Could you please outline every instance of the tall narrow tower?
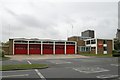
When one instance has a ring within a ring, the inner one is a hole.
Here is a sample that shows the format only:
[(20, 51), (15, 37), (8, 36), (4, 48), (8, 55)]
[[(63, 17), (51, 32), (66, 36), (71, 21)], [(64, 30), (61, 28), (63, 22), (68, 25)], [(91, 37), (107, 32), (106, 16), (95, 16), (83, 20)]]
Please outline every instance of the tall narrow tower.
[(94, 38), (95, 34), (94, 36), (94, 30), (87, 30), (83, 32), (82, 33), (82, 37), (89, 37)]

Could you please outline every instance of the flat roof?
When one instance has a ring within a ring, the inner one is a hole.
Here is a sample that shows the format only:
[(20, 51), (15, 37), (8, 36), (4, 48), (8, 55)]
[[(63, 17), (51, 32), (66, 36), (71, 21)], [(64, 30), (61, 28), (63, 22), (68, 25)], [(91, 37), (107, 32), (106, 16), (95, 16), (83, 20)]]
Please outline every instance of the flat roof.
[(84, 40), (84, 41), (96, 39), (103, 40), (112, 40), (114, 39), (110, 39), (98, 38), (90, 38), (92, 39), (88, 39)]
[(33, 38), (29, 39), (23, 38), (10, 38), (10, 39), (14, 40), (18, 41), (16, 40), (28, 41), (49, 41), (62, 42), (75, 42), (77, 41), (73, 41), (61, 40), (57, 40), (47, 39), (43, 39)]

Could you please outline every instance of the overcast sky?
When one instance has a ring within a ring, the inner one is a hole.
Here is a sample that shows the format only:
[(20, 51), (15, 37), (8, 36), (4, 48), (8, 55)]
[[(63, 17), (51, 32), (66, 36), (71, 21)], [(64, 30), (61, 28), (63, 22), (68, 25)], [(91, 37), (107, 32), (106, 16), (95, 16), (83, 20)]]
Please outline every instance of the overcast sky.
[[(0, 40), (5, 41), (9, 39), (10, 38), (31, 38), (50, 39), (66, 39), (66, 38), (74, 35), (75, 36), (80, 36), (82, 31), (89, 29), (95, 30), (96, 36), (98, 38), (106, 38), (111, 39), (115, 37), (116, 31), (118, 27), (118, 0), (106, 0), (106, 3), (105, 0), (99, 0), (99, 2), (94, 1), (96, 0), (91, 0), (91, 2), (87, 0), (85, 0), (83, 3), (83, 0), (79, 1), (78, 0), (74, 0), (66, 1), (68, 0), (62, 1), (64, 0), (61, 1), (57, 0), (57, 1), (50, 0), (52, 1), (44, 0), (0, 0), (0, 24), (2, 32)], [(110, 1), (112, 2), (107, 2)], [(73, 24), (73, 29), (72, 27)]]

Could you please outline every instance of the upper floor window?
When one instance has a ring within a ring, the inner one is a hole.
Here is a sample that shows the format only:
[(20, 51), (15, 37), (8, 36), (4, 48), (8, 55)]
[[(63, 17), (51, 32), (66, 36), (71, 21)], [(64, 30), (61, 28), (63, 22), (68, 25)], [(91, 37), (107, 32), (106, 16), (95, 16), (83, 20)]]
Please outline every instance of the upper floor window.
[(95, 40), (91, 40), (91, 44), (96, 44), (96, 40), (94, 39)]
[(103, 44), (107, 44), (107, 41), (105, 40), (103, 40)]
[(85, 44), (90, 44), (90, 40), (89, 40), (85, 42), (87, 43)]
[(103, 47), (104, 51), (107, 51), (107, 47)]

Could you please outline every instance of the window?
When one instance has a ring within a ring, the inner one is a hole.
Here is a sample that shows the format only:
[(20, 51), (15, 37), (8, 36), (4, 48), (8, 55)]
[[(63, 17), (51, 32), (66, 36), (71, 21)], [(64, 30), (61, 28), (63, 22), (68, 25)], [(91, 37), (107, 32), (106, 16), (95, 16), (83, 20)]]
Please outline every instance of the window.
[(95, 50), (97, 48), (95, 47), (91, 47), (91, 50)]
[(96, 41), (95, 40), (91, 40), (91, 44), (96, 44)]
[(107, 47), (103, 47), (105, 52), (106, 50), (107, 52)]
[(85, 52), (85, 47), (80, 47), (80, 51), (82, 52)]
[(85, 44), (90, 44), (90, 40), (85, 42), (87, 43)]
[(90, 51), (90, 47), (86, 47), (86, 51)]
[(75, 42), (66, 42), (66, 44), (75, 44)]
[(65, 44), (65, 42), (54, 42), (57, 44)]
[(29, 43), (41, 43), (41, 41), (29, 41)]
[(80, 51), (83, 52), (89, 52), (90, 51), (90, 47), (89, 46), (85, 47), (87, 46), (80, 46)]
[(13, 41), (16, 43), (27, 43), (27, 41)]
[(42, 42), (45, 43), (52, 43), (54, 42), (47, 41)]
[(107, 41), (105, 40), (104, 39), (103, 44), (107, 44)]

